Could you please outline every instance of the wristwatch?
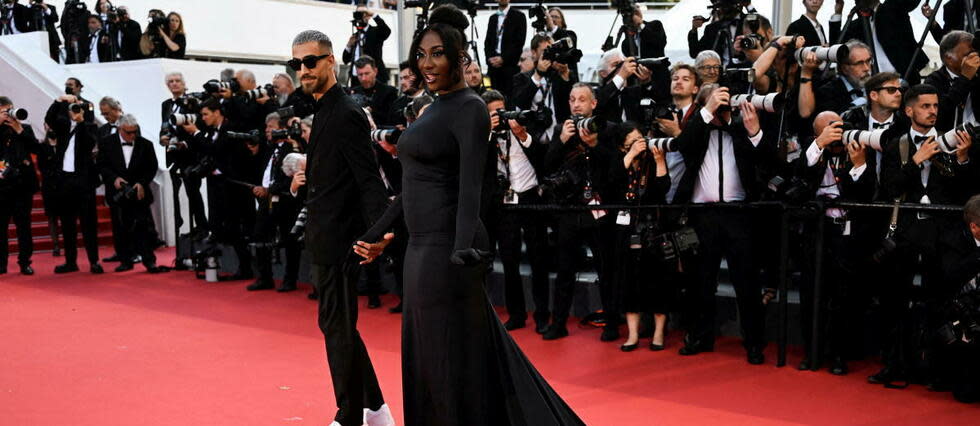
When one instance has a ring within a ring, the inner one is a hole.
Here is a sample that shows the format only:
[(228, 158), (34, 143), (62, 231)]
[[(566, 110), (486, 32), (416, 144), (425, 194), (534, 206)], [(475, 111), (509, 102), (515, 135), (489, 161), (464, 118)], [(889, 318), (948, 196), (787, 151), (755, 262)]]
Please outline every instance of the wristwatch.
[(800, 81), (801, 84), (805, 83), (809, 83), (813, 81), (813, 79), (812, 78), (808, 78), (802, 77), (801, 76)]

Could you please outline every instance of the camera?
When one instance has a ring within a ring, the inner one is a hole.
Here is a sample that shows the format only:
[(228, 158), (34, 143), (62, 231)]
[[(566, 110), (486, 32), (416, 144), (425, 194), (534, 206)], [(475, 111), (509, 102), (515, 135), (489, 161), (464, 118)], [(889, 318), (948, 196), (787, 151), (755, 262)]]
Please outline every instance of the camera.
[(7, 113), (15, 118), (20, 121), (23, 121), (27, 119), (29, 115), (27, 110), (23, 109), (17, 109), (15, 110), (11, 109), (7, 111)]
[(956, 131), (966, 131), (972, 139), (976, 139), (978, 127), (971, 123), (967, 122), (962, 124), (939, 136), (936, 139), (942, 152), (946, 154), (954, 154), (956, 151), (958, 142), (956, 138)]
[(184, 175), (188, 177), (201, 179), (211, 174), (216, 168), (214, 160), (211, 156), (202, 156), (198, 162), (185, 168), (184, 171)]
[(138, 196), (138, 192), (134, 184), (127, 183), (123, 183), (117, 191), (112, 197), (113, 201), (118, 204), (119, 203), (129, 200), (129, 201), (136, 200)]
[(636, 63), (643, 66), (647, 68), (652, 68), (658, 66), (669, 68), (671, 64), (668, 57), (656, 57), (654, 58), (647, 58), (637, 59)]
[[(754, 34), (748, 34), (742, 37), (739, 41), (740, 48), (744, 50), (752, 50), (760, 48), (763, 41), (763, 39), (760, 35), (752, 33)], [(748, 22), (748, 18), (746, 18), (746, 22)]]
[(812, 192), (809, 184), (804, 178), (797, 176), (792, 176), (788, 179), (778, 175), (771, 178), (767, 184), (767, 187), (772, 195), (777, 199), (791, 202), (800, 203), (807, 201), (808, 194)]
[(93, 105), (86, 103), (74, 103), (69, 106), (69, 111), (76, 114), (87, 112), (93, 112)]
[(396, 145), (402, 133), (400, 129), (392, 127), (382, 127), (375, 130), (371, 131), (371, 139), (377, 143), (385, 142), (392, 145)]
[(674, 138), (646, 138), (648, 149), (655, 147), (665, 152), (677, 152), (677, 146)]
[(847, 46), (843, 44), (838, 44), (827, 47), (814, 46), (797, 49), (794, 53), (795, 58), (799, 64), (804, 64), (806, 53), (815, 52), (818, 61), (838, 63), (846, 63), (849, 57), (849, 50)]
[(755, 72), (754, 68), (729, 68), (722, 73), (719, 79), (719, 85), (731, 89), (735, 88), (732, 86), (743, 87), (747, 87), (754, 83), (755, 77)]
[(540, 192), (543, 198), (550, 202), (574, 202), (581, 193), (582, 182), (579, 175), (570, 167), (566, 167), (556, 172), (541, 179), (539, 187)]
[(532, 110), (522, 110), (518, 108), (516, 110), (510, 111), (503, 109), (498, 109), (497, 112), (499, 119), (498, 127), (493, 130), (496, 131), (507, 131), (511, 129), (508, 123), (509, 120), (514, 120), (523, 126), (527, 126), (540, 118), (537, 112)]
[(974, 342), (980, 335), (980, 294), (977, 290), (975, 284), (966, 284), (956, 297), (946, 303), (943, 309), (943, 314), (946, 320), (939, 330), (938, 335), (942, 343), (949, 345), (965, 342)]
[(565, 37), (556, 41), (544, 50), (542, 57), (543, 59), (568, 65), (577, 64), (581, 59), (584, 53), (580, 50), (575, 48), (573, 40), (569, 37)]
[(653, 98), (642, 98), (639, 103), (641, 111), (643, 112), (644, 122), (651, 122), (658, 119), (674, 120), (674, 114), (679, 112), (673, 104), (663, 104), (657, 103)]
[(203, 86), (204, 91), (209, 94), (213, 94), (226, 89), (231, 91), (232, 93), (236, 93), (241, 91), (241, 87), (238, 81), (233, 79), (229, 81), (221, 81), (213, 79), (205, 83)]
[(731, 108), (736, 109), (740, 107), (742, 103), (749, 102), (758, 110), (772, 113), (781, 108), (785, 99), (781, 93), (771, 93), (766, 95), (753, 95), (741, 94), (732, 96), (730, 102)]
[(266, 96), (273, 97), (275, 96), (275, 90), (273, 85), (267, 83), (267, 85), (250, 90), (242, 92), (240, 96), (248, 101), (252, 101)]
[(883, 148), (882, 149), (883, 136), (886, 131), (885, 129), (880, 129), (871, 131), (857, 130), (844, 130), (842, 137), (841, 144), (845, 146), (853, 142), (858, 142), (866, 147), (870, 147), (878, 152), (882, 152)]
[(176, 99), (175, 104), (182, 110), (188, 112), (199, 112), (204, 101), (209, 95), (203, 92), (194, 92), (192, 93), (188, 93)]
[(252, 130), (248, 132), (227, 132), (226, 135), (229, 139), (233, 140), (237, 140), (244, 141), (249, 145), (257, 145), (263, 142), (265, 138), (263, 133), (257, 130)]
[(586, 117), (576, 114), (570, 118), (573, 122), (577, 131), (579, 132), (583, 129), (587, 129), (589, 132), (594, 134), (599, 132), (599, 121), (596, 120), (595, 117)]
[(294, 117), (305, 117), (315, 113), (314, 106), (305, 102), (295, 104), (277, 109), (277, 113), (282, 120), (287, 120)]
[(351, 21), (352, 24), (358, 31), (363, 30), (368, 26), (366, 12), (362, 11), (353, 11), (353, 18)]
[(308, 211), (307, 207), (303, 207), (299, 212), (292, 228), (289, 233), (298, 242), (302, 242), (304, 239), (304, 235), (307, 222), (308, 218)]
[(547, 9), (540, 0), (539, 0), (537, 4), (528, 9), (528, 17), (534, 21), (530, 25), (538, 32), (543, 32), (546, 30), (547, 22)]
[(150, 19), (149, 23), (147, 24), (146, 31), (147, 34), (157, 35), (159, 33), (159, 29), (166, 29), (170, 23), (166, 17), (155, 17)]
[(300, 140), (302, 137), (302, 130), (298, 124), (284, 129), (275, 130), (271, 131), (270, 137), (272, 141), (287, 139)]
[(169, 120), (172, 126), (181, 126), (189, 124), (195, 124), (200, 118), (197, 114), (191, 113), (184, 114), (182, 113), (176, 113), (171, 115)]

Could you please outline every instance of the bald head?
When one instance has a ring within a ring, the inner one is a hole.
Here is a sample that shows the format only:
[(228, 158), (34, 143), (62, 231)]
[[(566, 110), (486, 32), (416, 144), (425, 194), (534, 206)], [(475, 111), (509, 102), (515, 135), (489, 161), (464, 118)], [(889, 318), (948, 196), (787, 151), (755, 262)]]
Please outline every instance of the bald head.
[(826, 126), (835, 121), (843, 121), (840, 115), (835, 112), (831, 111), (825, 111), (820, 113), (815, 117), (813, 126), (814, 134), (819, 136), (823, 131)]

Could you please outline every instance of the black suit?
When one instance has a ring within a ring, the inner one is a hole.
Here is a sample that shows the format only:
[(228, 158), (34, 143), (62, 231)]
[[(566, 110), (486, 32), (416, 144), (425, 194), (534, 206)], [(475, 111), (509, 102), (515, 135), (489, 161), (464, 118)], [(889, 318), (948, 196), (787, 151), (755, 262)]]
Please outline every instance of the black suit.
[[(946, 231), (941, 241), (940, 250), (946, 286), (939, 297), (940, 307), (950, 302), (964, 285), (972, 280), (980, 280), (980, 250), (973, 235), (965, 224), (957, 224)], [(976, 361), (980, 355), (980, 349), (975, 345), (963, 345), (957, 344), (940, 348), (936, 365), (945, 366), (944, 372), (951, 386), (954, 398), (961, 402), (977, 402), (980, 398), (980, 370)]]
[(377, 161), (372, 151), (367, 117), (339, 85), (334, 85), (318, 101), (307, 156), (307, 205), (309, 217), (304, 241), (311, 253), (313, 282), (319, 297), (318, 322), (325, 339), (338, 410), (335, 420), (344, 425), (362, 424), (363, 408), (377, 410), (383, 402), (383, 397), (365, 347), (356, 329), (357, 315), (356, 283), (358, 273), (356, 263), (351, 257), (351, 245), (367, 228), (367, 224), (374, 223), (386, 208), (387, 200)]
[[(566, 37), (572, 39), (574, 48), (579, 48), (577, 34), (573, 31), (566, 29), (556, 28), (551, 35), (552, 39), (556, 42)], [(573, 64), (569, 64), (570, 76), (570, 81), (574, 83), (579, 81), (578, 63)]]
[[(7, 229), (12, 218), (15, 225), (18, 241), (18, 264), (22, 267), (30, 266), (33, 247), (31, 224), (32, 195), (37, 192), (38, 184), (33, 163), (30, 156), (31, 150), (36, 149), (37, 141), (30, 126), (24, 125), (22, 133), (16, 134), (10, 126), (0, 125), (0, 160), (3, 164), (0, 168), (0, 173), (3, 177), (0, 181), (0, 200), (4, 200), (0, 205), (0, 229)], [(6, 270), (8, 261), (8, 240), (4, 239), (0, 244), (0, 270)]]
[[(800, 18), (790, 24), (787, 28), (786, 35), (798, 35), (804, 37), (805, 41), (805, 46), (818, 46), (821, 44), (817, 31), (806, 16), (802, 15)], [(836, 44), (840, 34), (841, 25), (840, 21), (833, 21), (829, 23), (829, 35), (825, 28), (824, 36), (826, 39), (826, 44), (831, 45)]]
[(667, 39), (663, 25), (658, 19), (653, 21), (645, 22), (643, 28), (639, 34), (639, 45), (628, 46), (629, 38), (624, 38), (620, 46), (623, 52), (632, 51), (637, 58), (652, 58), (665, 56), (664, 50), (667, 42)]
[[(384, 83), (388, 82), (388, 70), (383, 59), (383, 44), (388, 39), (391, 34), (391, 29), (379, 15), (374, 17), (375, 26), (368, 26), (364, 33), (362, 46), (360, 56), (366, 55), (374, 59), (378, 72), (377, 78), (379, 82)], [(342, 59), (344, 64), (351, 64), (359, 58), (355, 56), (355, 50), (344, 48)], [(359, 81), (356, 77), (356, 70), (352, 65), (351, 80), (351, 86), (359, 85)]]
[[(91, 63), (93, 55), (97, 55), (97, 59), (101, 63), (112, 61), (111, 54), (111, 41), (108, 35), (105, 31), (101, 30), (94, 34), (89, 33), (86, 37), (79, 40), (78, 49), (78, 63)], [(95, 52), (92, 51), (91, 46), (92, 38), (98, 38)]]
[[(15, 3), (12, 11), (8, 12), (4, 11), (4, 16), (11, 16), (13, 20), (9, 25), (19, 33), (23, 33), (35, 31), (35, 16), (34, 12), (31, 8), (19, 3)], [(5, 23), (0, 24), (0, 31), (3, 31), (3, 34), (7, 34), (6, 22)]]
[[(567, 81), (553, 73), (549, 73), (547, 89), (549, 100), (545, 100), (545, 105), (552, 107), (556, 124), (553, 134), (548, 135), (549, 140), (554, 140), (560, 132), (562, 123), (569, 118), (571, 114), (568, 100), (572, 85), (572, 81)], [(511, 96), (506, 104), (511, 107), (516, 107), (523, 110), (538, 109), (534, 103), (534, 99), (541, 90), (533, 79), (536, 70), (514, 75)], [(540, 136), (550, 128), (550, 124), (544, 127), (541, 123), (536, 123), (528, 127), (528, 130), (536, 141), (540, 140)], [(538, 159), (534, 159), (535, 165), (539, 164)]]
[[(954, 30), (960, 30), (969, 31), (967, 27), (965, 8), (967, 3), (973, 4), (975, 0), (952, 0), (944, 4), (943, 11), (943, 19), (944, 25), (939, 35), (943, 36)], [(980, 30), (980, 8), (974, 6), (974, 24)]]
[[(117, 241), (116, 252), (125, 264), (137, 254), (141, 256), (143, 264), (149, 267), (156, 266), (156, 260), (153, 251), (156, 240), (155, 227), (150, 207), (154, 199), (151, 184), (157, 172), (158, 164), (153, 144), (143, 137), (137, 137), (133, 143), (131, 156), (128, 165), (125, 160), (123, 142), (119, 133), (104, 137), (100, 142), (98, 166), (105, 185), (106, 197), (111, 200), (112, 214), (119, 219), (120, 235), (113, 234)], [(131, 198), (121, 195), (116, 199), (120, 189), (115, 188), (115, 182), (119, 177), (130, 185), (140, 184), (144, 191), (144, 199), (138, 199), (135, 194)]]
[[(204, 202), (200, 189), (202, 181), (201, 176), (191, 176), (185, 173), (186, 168), (195, 164), (200, 160), (200, 155), (189, 146), (187, 148), (166, 152), (166, 162), (170, 170), (174, 194), (179, 194), (180, 188), (183, 184), (188, 199), (190, 215), (193, 219), (192, 230), (203, 229), (208, 230), (208, 223), (204, 207)], [(168, 123), (171, 115), (175, 113), (184, 113), (179, 107), (175, 108), (175, 102), (172, 98), (161, 102), (161, 122)], [(191, 141), (191, 137), (178, 128), (172, 128), (171, 133), (185, 142)], [(178, 228), (184, 221), (179, 215), (177, 219)]]
[[(729, 62), (734, 54), (733, 45), (735, 37), (744, 33), (742, 22), (743, 17), (740, 15), (731, 20), (725, 21), (713, 21), (706, 26), (702, 37), (699, 40), (697, 30), (692, 29), (687, 35), (689, 48), (689, 54), (691, 58), (696, 58), (701, 51), (708, 50), (713, 50), (721, 56), (724, 65), (726, 55)], [(733, 32), (731, 28), (733, 24), (735, 28)]]
[[(296, 220), (300, 205), (290, 193), (291, 178), (282, 171), (282, 162), (286, 155), (293, 152), (292, 144), (283, 142), (268, 150), (266, 155), (260, 155), (263, 176), (266, 167), (271, 160), (270, 183), (267, 189), (270, 197), (258, 200), (258, 207), (254, 237), (255, 241), (271, 243), (276, 241), (275, 234), (278, 230), (278, 244), (273, 250), (285, 249), (286, 257), (284, 282), (297, 282), (300, 258), (300, 247), (296, 239), (290, 233)], [(264, 255), (258, 255), (256, 261), (259, 279), (269, 283), (273, 280), (271, 258), (267, 249)]]
[(980, 114), (980, 80), (976, 79), (968, 80), (963, 77), (951, 77), (948, 70), (945, 66), (927, 76), (924, 82), (936, 88), (939, 94), (939, 110), (935, 127), (942, 132), (952, 129), (955, 125), (963, 123), (962, 116), (967, 98), (970, 97), (973, 110), (976, 114)]
[(142, 58), (142, 53), (140, 49), (140, 42), (142, 35), (142, 29), (139, 23), (131, 19), (126, 21), (121, 21), (111, 24), (110, 29), (110, 35), (114, 41), (119, 41), (119, 34), (121, 31), (121, 42), (118, 47), (118, 54), (121, 60), (134, 60)]
[[(886, 0), (875, 11), (872, 25), (884, 52), (875, 52), (878, 57), (884, 53), (895, 68), (896, 72), (904, 76), (906, 70), (912, 62), (912, 57), (916, 49), (917, 44), (916, 33), (912, 28), (909, 15), (916, 10), (920, 2), (919, 0)], [(857, 39), (862, 41), (869, 46), (873, 46), (873, 41), (866, 38), (863, 30), (863, 26), (860, 20), (854, 20), (846, 29), (843, 40)], [(920, 50), (918, 54), (909, 79), (910, 84), (917, 84), (920, 80), (919, 71), (928, 64), (928, 59), (925, 53)]]
[[(488, 67), (487, 74), (491, 81), (491, 86), (509, 98), (514, 75), (519, 72), (518, 63), (525, 43), (527, 31), (527, 24), (525, 15), (514, 7), (510, 7), (503, 23), (499, 52), (497, 47), (498, 39), (498, 13), (490, 16), (486, 35), (484, 39), (484, 52)], [(489, 58), (500, 56), (503, 62), (500, 67), (490, 66)]]
[(48, 32), (50, 54), (53, 60), (58, 62), (60, 58), (60, 51), (61, 41), (56, 28), (59, 18), (56, 7), (52, 5), (48, 5), (49, 13), (44, 16), (44, 30)]
[(815, 110), (814, 115), (820, 112), (827, 111), (837, 112), (839, 114), (849, 109), (864, 99), (864, 91), (854, 86), (851, 90), (857, 90), (861, 92), (849, 93), (848, 89), (843, 80), (843, 75), (828, 81), (817, 89), (814, 93), (815, 101)]
[(376, 81), (374, 86), (370, 89), (366, 89), (360, 86), (355, 87), (351, 90), (355, 94), (361, 94), (367, 97), (370, 103), (372, 118), (377, 126), (384, 126), (397, 124), (390, 119), (392, 106), (398, 96), (398, 90), (379, 81)]

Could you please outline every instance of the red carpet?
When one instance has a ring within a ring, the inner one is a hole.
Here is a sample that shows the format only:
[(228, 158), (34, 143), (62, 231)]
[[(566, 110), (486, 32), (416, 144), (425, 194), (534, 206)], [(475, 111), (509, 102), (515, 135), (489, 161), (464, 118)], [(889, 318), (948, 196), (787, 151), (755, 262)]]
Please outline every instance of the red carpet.
[[(141, 271), (94, 276), (84, 272), (55, 277), (50, 271), (61, 260), (46, 253), (36, 255), (34, 278), (10, 273), (0, 277), (0, 327), (3, 331), (3, 349), (0, 353), (0, 425), (225, 425), (328, 424), (335, 412), (322, 339), (315, 324), (315, 304), (306, 299), (307, 285), (290, 294), (244, 292), (245, 282), (205, 283), (184, 272), (152, 276)], [(736, 339), (720, 340), (714, 353), (684, 359), (676, 354), (680, 333), (670, 335), (668, 351), (621, 353), (617, 344), (600, 344), (597, 330), (573, 329), (571, 337), (555, 342), (544, 342), (529, 328), (513, 334), (540, 371), (589, 425), (732, 424), (758, 425), (781, 424), (895, 424), (976, 425), (980, 409), (954, 402), (949, 394), (931, 393), (920, 387), (894, 391), (863, 383), (875, 366), (871, 363), (854, 365), (852, 374), (841, 379), (823, 371), (816, 373), (773, 367), (774, 351), (770, 348), (766, 366), (749, 366)], [(385, 309), (362, 310), (360, 326), (395, 418), (401, 419), (399, 348), (400, 317), (386, 313), (394, 299), (385, 299)], [(172, 250), (160, 251), (162, 265), (172, 259)], [(793, 353), (791, 364), (799, 361), (799, 353)]]

